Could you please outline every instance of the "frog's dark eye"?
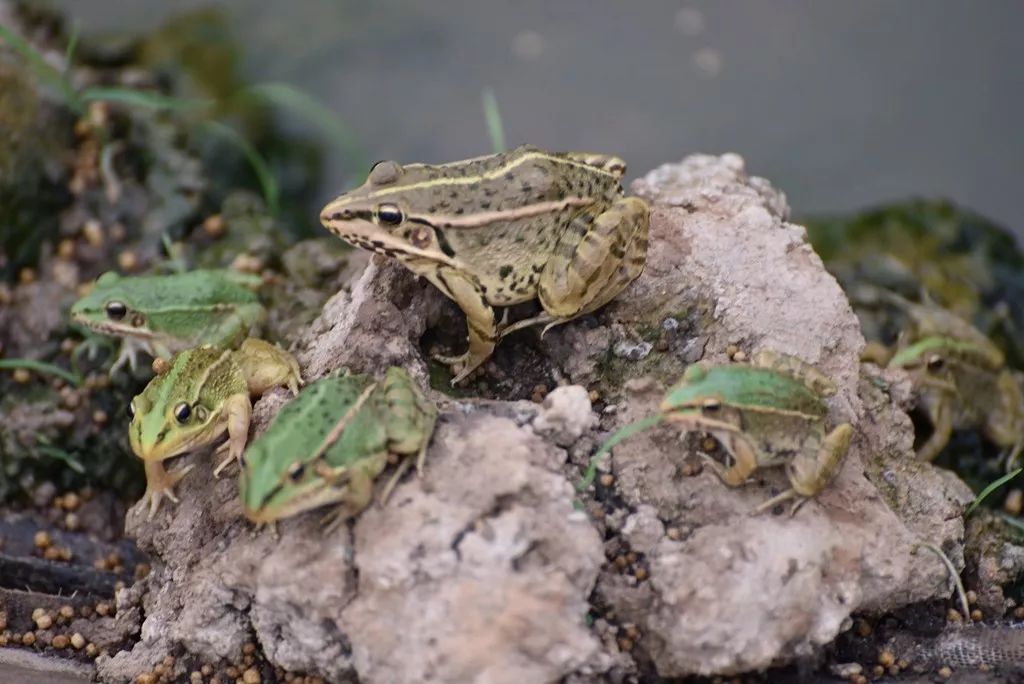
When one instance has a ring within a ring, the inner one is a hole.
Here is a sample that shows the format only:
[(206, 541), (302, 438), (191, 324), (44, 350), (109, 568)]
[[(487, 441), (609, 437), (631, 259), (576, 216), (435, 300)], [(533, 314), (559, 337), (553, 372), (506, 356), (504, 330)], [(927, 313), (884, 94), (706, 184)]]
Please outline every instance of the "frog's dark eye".
[(403, 213), (399, 207), (393, 204), (381, 204), (377, 209), (377, 215), (379, 223), (386, 225), (400, 225), (404, 219)]
[(721, 407), (721, 403), (718, 399), (710, 398), (703, 401), (702, 407), (705, 412), (717, 412)]
[(112, 320), (118, 321), (124, 318), (127, 313), (127, 308), (125, 304), (119, 301), (111, 301), (105, 304), (105, 310), (108, 317)]
[(181, 402), (175, 406), (173, 413), (176, 420), (179, 424), (185, 424), (189, 419), (191, 417), (192, 411), (191, 407), (185, 402)]
[(298, 482), (303, 476), (305, 468), (304, 464), (296, 462), (289, 466), (287, 473), (288, 478), (294, 483)]
[(129, 420), (130, 421), (134, 420), (135, 414), (134, 404), (131, 401), (127, 406), (127, 410), (126, 410)]
[(939, 371), (943, 369), (945, 364), (945, 360), (941, 356), (937, 355), (932, 355), (927, 359), (926, 363), (929, 370), (935, 372)]

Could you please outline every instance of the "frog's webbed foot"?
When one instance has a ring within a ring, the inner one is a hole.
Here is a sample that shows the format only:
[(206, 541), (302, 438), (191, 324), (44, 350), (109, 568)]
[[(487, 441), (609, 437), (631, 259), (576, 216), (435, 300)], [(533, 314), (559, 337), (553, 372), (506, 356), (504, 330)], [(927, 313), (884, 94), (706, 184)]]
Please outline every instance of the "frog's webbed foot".
[(145, 466), (147, 481), (147, 487), (141, 501), (149, 503), (147, 519), (151, 520), (157, 511), (163, 498), (167, 499), (176, 504), (180, 501), (173, 492), (174, 487), (195, 465), (191, 464), (173, 472), (166, 470), (160, 461), (152, 462), (146, 461)]
[(139, 363), (138, 358), (140, 353), (144, 353), (153, 354), (150, 345), (143, 341), (130, 338), (124, 338), (117, 358), (109, 371), (109, 375), (113, 376), (119, 372), (126, 364), (134, 375)]
[(482, 356), (475, 354), (470, 350), (460, 355), (451, 356), (439, 355), (432, 355), (432, 358), (449, 366), (453, 375), (450, 385), (454, 386), (466, 378), (481, 365), (490, 355), (489, 353)]

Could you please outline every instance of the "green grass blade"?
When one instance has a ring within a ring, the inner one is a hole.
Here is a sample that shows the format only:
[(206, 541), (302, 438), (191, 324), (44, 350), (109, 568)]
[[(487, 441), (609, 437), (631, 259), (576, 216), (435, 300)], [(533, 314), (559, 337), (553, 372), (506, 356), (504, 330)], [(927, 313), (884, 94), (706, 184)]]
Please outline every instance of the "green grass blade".
[(59, 377), (76, 386), (80, 385), (82, 381), (81, 377), (58, 366), (48, 363), (31, 359), (15, 358), (9, 359), (0, 359), (0, 370), (9, 370), (24, 369), (40, 373), (52, 375)]
[(335, 112), (311, 95), (286, 83), (274, 82), (267, 82), (243, 88), (237, 95), (241, 98), (257, 98), (292, 111), (305, 119), (323, 131), (337, 148), (344, 154), (353, 166), (361, 169), (367, 165), (366, 155), (355, 133)]
[(588, 466), (583, 477), (576, 486), (577, 491), (585, 491), (592, 483), (596, 477), (598, 461), (615, 446), (626, 439), (663, 421), (664, 417), (660, 415), (655, 415), (624, 426), (602, 444), (589, 461)]
[(986, 498), (996, 490), (1016, 477), (1024, 470), (1024, 467), (1020, 467), (1001, 477), (988, 485), (979, 493), (974, 501), (970, 505), (965, 512), (965, 516), (969, 516)]
[(80, 113), (84, 108), (81, 101), (70, 84), (56, 68), (50, 65), (36, 49), (27, 41), (7, 27), (0, 25), (0, 38), (6, 43), (27, 62), (32, 70), (42, 82), (60, 92), (67, 105)]
[(76, 21), (71, 25), (71, 31), (65, 53), (65, 69), (62, 78), (66, 81), (71, 70), (74, 54), (76, 49), (79, 36), (79, 27)]
[(280, 188), (267, 162), (258, 150), (240, 134), (228, 125), (215, 121), (207, 121), (204, 126), (233, 145), (242, 152), (248, 161), (254, 173), (261, 188), (268, 211), (272, 216), (278, 216), (279, 210)]
[(140, 108), (179, 110), (201, 109), (212, 106), (213, 101), (208, 99), (179, 98), (155, 92), (121, 87), (89, 87), (82, 92), (81, 99), (85, 102), (100, 101), (117, 103)]
[(84, 465), (72, 454), (56, 447), (44, 445), (38, 445), (37, 448), (40, 453), (63, 462), (74, 471), (80, 474), (85, 474), (86, 471)]
[(490, 87), (483, 91), (482, 97), (483, 105), (483, 111), (489, 136), (494, 153), (500, 153), (506, 150), (505, 134), (502, 120), (494, 91)]

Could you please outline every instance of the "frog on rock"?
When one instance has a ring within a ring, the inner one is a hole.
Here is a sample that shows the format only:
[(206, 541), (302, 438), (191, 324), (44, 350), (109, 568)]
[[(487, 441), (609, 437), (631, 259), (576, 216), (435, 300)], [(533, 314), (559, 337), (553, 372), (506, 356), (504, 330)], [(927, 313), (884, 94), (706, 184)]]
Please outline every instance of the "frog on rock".
[(822, 398), (835, 394), (834, 384), (814, 367), (796, 358), (771, 352), (760, 352), (750, 364), (736, 363), (717, 365), (699, 363), (687, 368), (681, 381), (668, 391), (661, 404), (659, 414), (624, 427), (604, 443), (592, 459), (585, 482), (591, 480), (598, 459), (622, 440), (641, 430), (662, 422), (674, 423), (687, 431), (707, 432), (714, 437), (731, 460), (725, 465), (706, 455), (707, 464), (726, 485), (735, 486), (743, 485), (758, 468), (785, 465), (791, 488), (757, 507), (759, 512), (795, 498), (794, 512), (800, 503), (817, 495), (836, 475), (848, 450), (854, 430), (849, 423), (843, 423), (828, 431), (826, 424), (828, 409)]
[[(339, 522), (358, 513), (369, 505), (373, 491), (373, 481), (386, 467), (390, 455), (417, 455), (417, 468), (422, 470), (422, 464), (437, 416), (437, 409), (423, 395), (405, 370), (393, 366), (380, 382), (367, 375), (333, 375), (316, 381), (282, 409), (268, 428), (246, 451), (240, 474), (240, 491), (247, 518), (258, 523), (267, 523), (322, 506), (340, 503), (334, 519)], [(412, 460), (407, 458), (402, 462), (385, 491), (384, 497)]]
[(250, 396), (259, 396), (274, 386), (286, 385), (297, 395), (301, 379), (297, 363), (290, 354), (262, 340), (249, 337), (236, 352), (207, 345), (176, 353), (169, 362), (160, 359), (153, 364), (158, 374), (129, 405), (129, 440), (134, 453), (144, 461), (147, 479), (147, 488), (143, 500), (150, 503), (149, 517), (154, 514), (164, 496), (176, 502), (172, 487), (189, 471), (192, 465), (170, 474), (163, 466), (163, 461), (213, 443), (226, 432), (228, 457), (215, 469), (215, 476), (233, 460), (240, 460), (247, 440), (252, 407)]
[[(591, 312), (609, 302), (642, 272), (646, 260), (649, 208), (641, 198), (624, 197), (620, 182), (625, 170), (624, 161), (609, 155), (570, 152), (550, 153), (527, 145), (505, 153), (439, 165), (380, 162), (371, 169), (366, 183), (329, 203), (320, 214), (324, 226), (351, 244), (399, 259), (412, 271), (424, 277), (460, 306), (467, 316), (469, 350), (462, 356), (443, 358), (454, 370), (453, 384), (464, 378), (490, 356), (499, 338), (525, 326), (544, 323), (550, 327)], [(544, 313), (502, 329), (496, 320), (493, 307), (510, 305), (539, 298)]]
[(261, 282), (259, 277), (227, 270), (197, 270), (179, 274), (123, 277), (110, 271), (98, 278), (92, 290), (73, 305), (71, 315), (76, 322), (99, 333), (123, 338), (121, 351), (111, 370), (112, 375), (126, 363), (135, 369), (139, 350), (154, 357), (167, 358), (177, 351), (203, 344), (227, 347), (236, 345), (265, 320), (265, 310), (255, 293)]

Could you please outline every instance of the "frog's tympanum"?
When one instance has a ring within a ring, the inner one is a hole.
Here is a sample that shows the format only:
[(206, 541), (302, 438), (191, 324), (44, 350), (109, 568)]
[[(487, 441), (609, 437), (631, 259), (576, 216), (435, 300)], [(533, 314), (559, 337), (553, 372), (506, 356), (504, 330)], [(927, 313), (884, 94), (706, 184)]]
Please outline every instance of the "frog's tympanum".
[[(362, 511), (371, 502), (374, 479), (383, 471), (392, 455), (416, 455), (419, 470), (436, 421), (437, 411), (402, 368), (391, 367), (381, 382), (367, 375), (333, 375), (314, 382), (281, 410), (265, 433), (255, 440), (246, 451), (240, 474), (240, 491), (247, 518), (258, 523), (267, 523), (325, 505), (340, 504), (334, 520), (341, 521)], [(384, 497), (412, 460), (404, 458), (385, 491)]]
[(120, 354), (111, 370), (112, 374), (126, 363), (135, 369), (138, 351), (144, 351), (154, 357), (167, 358), (177, 351), (204, 344), (225, 347), (235, 346), (263, 321), (266, 313), (255, 292), (261, 281), (259, 277), (228, 270), (198, 270), (181, 274), (121, 277), (112, 272), (105, 273), (97, 281), (92, 291), (73, 305), (71, 315), (76, 322), (100, 333), (123, 338)]
[[(464, 355), (441, 359), (452, 366), (457, 383), (490, 356), (498, 339), (511, 331), (539, 323), (555, 325), (594, 311), (612, 299), (642, 272), (646, 257), (649, 208), (640, 198), (622, 196), (623, 160), (607, 155), (583, 153), (552, 153), (525, 145), (509, 152), (436, 166), (385, 161), (374, 165), (365, 184), (335, 199), (324, 208), (320, 218), (325, 227), (351, 244), (401, 260), (410, 270), (428, 279), (467, 314), (469, 349)], [(492, 307), (510, 305), (538, 298), (545, 313), (501, 330)]]
[(670, 389), (662, 401), (658, 415), (623, 428), (606, 442), (593, 457), (592, 463), (616, 444), (637, 431), (661, 422), (669, 422), (689, 431), (705, 432), (714, 437), (730, 458), (726, 466), (707, 455), (708, 466), (729, 486), (742, 485), (760, 467), (785, 466), (791, 488), (759, 506), (758, 511), (768, 510), (787, 500), (796, 499), (795, 511), (798, 504), (820, 492), (838, 472), (850, 444), (854, 428), (847, 422), (829, 431), (826, 424), (828, 410), (823, 398), (835, 393), (835, 385), (819, 371), (796, 358), (762, 351), (750, 364), (737, 363), (720, 365), (701, 363), (689, 367), (680, 382)]
[(157, 374), (141, 393), (129, 404), (129, 440), (133, 450), (145, 463), (147, 487), (144, 499), (149, 501), (151, 518), (164, 495), (176, 503), (172, 488), (192, 466), (171, 473), (164, 469), (163, 461), (213, 443), (226, 432), (228, 457), (216, 469), (215, 476), (234, 459), (241, 458), (247, 439), (252, 406), (250, 397), (260, 395), (274, 386), (286, 385), (297, 395), (301, 379), (297, 363), (290, 354), (262, 340), (249, 337), (236, 352), (207, 345), (176, 353), (169, 362), (159, 359), (154, 364)]

